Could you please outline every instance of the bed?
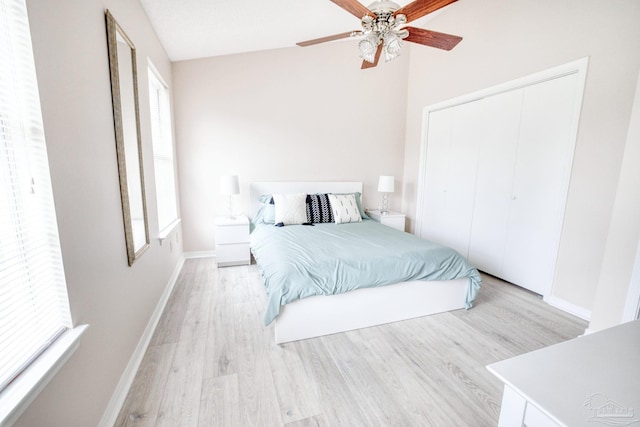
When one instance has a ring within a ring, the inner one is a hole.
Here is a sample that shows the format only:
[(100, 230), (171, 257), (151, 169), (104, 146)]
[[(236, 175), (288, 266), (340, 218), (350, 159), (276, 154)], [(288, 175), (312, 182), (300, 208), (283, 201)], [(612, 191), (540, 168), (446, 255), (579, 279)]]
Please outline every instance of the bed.
[(261, 219), (266, 205), (273, 194), (362, 193), (362, 182), (259, 182), (250, 184), (249, 212), (252, 219), (251, 250), (263, 277), (267, 294), (267, 306), (265, 310), (265, 324), (275, 323), (275, 340), (278, 344), (429, 315), (442, 312), (471, 307), (480, 286), (480, 277), (476, 269), (453, 250), (385, 226), (366, 218), (357, 223), (274, 226), (273, 222), (264, 223)]

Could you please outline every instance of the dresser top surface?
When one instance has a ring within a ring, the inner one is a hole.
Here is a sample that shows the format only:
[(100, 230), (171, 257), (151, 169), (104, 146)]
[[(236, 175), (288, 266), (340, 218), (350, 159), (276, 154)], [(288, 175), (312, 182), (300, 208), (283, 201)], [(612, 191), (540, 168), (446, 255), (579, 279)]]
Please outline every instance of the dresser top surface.
[[(505, 383), (518, 392), (557, 422), (566, 425), (584, 425), (589, 421), (605, 422), (605, 418), (622, 420), (626, 417), (631, 417), (627, 421), (640, 421), (640, 336), (640, 320), (631, 322), (489, 365), (488, 369)], [(635, 409), (637, 416), (632, 416)]]

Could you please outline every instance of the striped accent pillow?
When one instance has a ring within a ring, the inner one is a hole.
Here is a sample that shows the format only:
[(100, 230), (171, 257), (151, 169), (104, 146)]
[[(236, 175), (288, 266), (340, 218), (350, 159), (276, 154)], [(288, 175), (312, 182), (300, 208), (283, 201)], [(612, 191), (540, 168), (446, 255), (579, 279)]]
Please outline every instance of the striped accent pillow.
[(306, 207), (307, 211), (307, 219), (309, 223), (330, 223), (334, 222), (333, 214), (329, 200), (328, 194), (309, 194), (307, 197), (307, 203)]

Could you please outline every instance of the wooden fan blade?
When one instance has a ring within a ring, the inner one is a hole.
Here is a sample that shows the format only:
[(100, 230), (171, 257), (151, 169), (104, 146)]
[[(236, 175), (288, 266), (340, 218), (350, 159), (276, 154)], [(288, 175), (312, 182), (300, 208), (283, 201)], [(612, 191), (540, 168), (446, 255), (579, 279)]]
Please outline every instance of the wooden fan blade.
[(360, 2), (356, 0), (330, 0), (339, 6), (359, 19), (362, 19), (365, 15), (369, 15), (375, 18), (377, 16), (372, 12)]
[(462, 37), (433, 31), (415, 27), (405, 27), (403, 28), (409, 31), (409, 36), (403, 39), (404, 40), (428, 46), (446, 50), (452, 50), (462, 39)]
[(376, 52), (373, 63), (367, 62), (369, 61), (363, 60), (362, 64), (361, 69), (366, 69), (376, 67), (379, 61), (382, 52), (383, 46), (384, 45), (380, 44)]
[(393, 15), (404, 14), (407, 18), (407, 22), (413, 21), (437, 10), (458, 0), (416, 0), (397, 10)]
[(348, 37), (354, 32), (352, 31), (334, 35), (306, 41), (295, 43), (299, 46), (305, 47), (308, 46), (326, 42), (340, 39)]

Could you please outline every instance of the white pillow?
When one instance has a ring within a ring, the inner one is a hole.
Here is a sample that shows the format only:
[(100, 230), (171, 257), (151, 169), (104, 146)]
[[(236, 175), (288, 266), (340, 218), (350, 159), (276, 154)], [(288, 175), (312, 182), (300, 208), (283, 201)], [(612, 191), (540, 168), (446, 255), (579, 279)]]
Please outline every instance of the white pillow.
[(275, 224), (282, 223), (286, 225), (302, 224), (307, 222), (306, 203), (306, 193), (304, 194), (273, 194), (273, 198), (275, 206)]
[(362, 218), (359, 211), (354, 194), (341, 195), (329, 194), (329, 198), (333, 214), (334, 220), (336, 224), (344, 223), (361, 222)]

